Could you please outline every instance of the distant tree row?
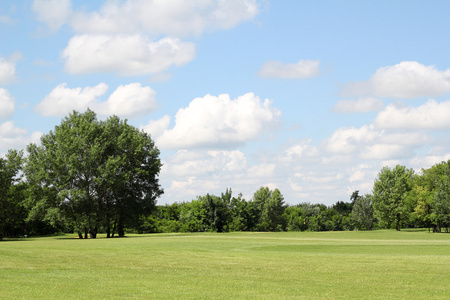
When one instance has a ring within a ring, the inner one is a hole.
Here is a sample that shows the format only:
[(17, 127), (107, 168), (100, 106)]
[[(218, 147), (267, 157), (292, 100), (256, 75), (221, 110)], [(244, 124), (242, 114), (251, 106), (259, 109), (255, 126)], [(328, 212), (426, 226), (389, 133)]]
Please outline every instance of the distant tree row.
[(208, 194), (191, 201), (158, 207), (151, 216), (142, 219), (138, 232), (187, 232), (210, 231), (315, 231), (364, 230), (387, 228), (399, 230), (403, 228), (428, 228), (434, 232), (449, 232), (450, 222), (450, 160), (435, 165), (428, 169), (424, 169), (418, 174), (404, 166), (398, 165), (393, 168), (383, 167), (375, 181), (372, 194), (359, 195), (359, 191), (353, 192), (349, 202), (340, 201), (329, 207), (322, 204), (303, 203), (295, 205), (286, 205), (282, 194), (277, 188), (273, 191), (266, 187), (262, 187), (255, 192), (251, 200), (247, 201), (240, 195), (236, 198), (231, 196), (231, 189), (227, 189), (220, 197)]
[(126, 231), (145, 233), (150, 232), (188, 232), (271, 231), (307, 231), (369, 230), (381, 228), (396, 229), (418, 227), (425, 227), (434, 232), (448, 232), (450, 225), (450, 161), (440, 163), (417, 174), (411, 169), (398, 165), (393, 168), (383, 167), (374, 183), (372, 194), (359, 195), (359, 191), (352, 192), (349, 202), (340, 201), (329, 207), (322, 204), (301, 203), (296, 205), (287, 205), (280, 190), (260, 187), (248, 201), (240, 195), (234, 197), (230, 188), (219, 196), (208, 194), (186, 202), (157, 206), (155, 201), (163, 193), (158, 178), (161, 166), (159, 153), (150, 136), (114, 116), (104, 121), (98, 120), (94, 112), (89, 110), (82, 114), (74, 112), (67, 117), (52, 131), (42, 136), (40, 145), (28, 144), (26, 157), (22, 151), (10, 150), (5, 158), (0, 158), (0, 238), (28, 235), (40, 235), (61, 232), (75, 232), (79, 238), (95, 238), (98, 232), (106, 233), (106, 237), (123, 236)]

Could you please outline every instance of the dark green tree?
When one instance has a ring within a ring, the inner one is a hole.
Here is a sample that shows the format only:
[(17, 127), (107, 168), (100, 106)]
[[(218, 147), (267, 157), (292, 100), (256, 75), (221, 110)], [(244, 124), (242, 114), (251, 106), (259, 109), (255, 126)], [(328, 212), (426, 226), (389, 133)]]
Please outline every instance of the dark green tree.
[(17, 197), (19, 194), (19, 189), (16, 185), (20, 180), (19, 173), (22, 167), (23, 159), (23, 153), (15, 150), (9, 150), (5, 158), (0, 158), (0, 240), (2, 240), (5, 233), (5, 229), (9, 226), (12, 226), (12, 222), (22, 222), (20, 201)]
[(26, 177), (32, 187), (32, 206), (45, 208), (46, 218), (50, 218), (49, 214), (58, 215), (68, 224), (72, 223), (80, 238), (87, 238), (88, 232), (94, 239), (100, 227), (105, 228), (109, 238), (111, 226), (114, 234), (116, 227), (120, 236), (124, 236), (124, 226), (138, 224), (139, 216), (143, 214), (149, 214), (162, 190), (157, 179), (161, 166), (158, 150), (149, 136), (116, 117), (111, 117), (104, 121), (98, 121), (94, 112), (89, 110), (82, 114), (75, 112), (64, 118), (60, 125), (41, 138), (41, 145), (30, 144), (27, 148), (29, 154), (25, 170)]
[(434, 194), (434, 201), (432, 211), (433, 211), (432, 220), (436, 223), (437, 227), (437, 231), (441, 231), (442, 228), (445, 227), (447, 233), (449, 231), (450, 223), (450, 160), (445, 166), (446, 174), (439, 183), (437, 188)]
[(253, 215), (254, 210), (251, 202), (247, 202), (240, 194), (237, 198), (233, 197), (231, 201), (231, 216), (230, 231), (248, 231), (252, 230), (255, 226)]

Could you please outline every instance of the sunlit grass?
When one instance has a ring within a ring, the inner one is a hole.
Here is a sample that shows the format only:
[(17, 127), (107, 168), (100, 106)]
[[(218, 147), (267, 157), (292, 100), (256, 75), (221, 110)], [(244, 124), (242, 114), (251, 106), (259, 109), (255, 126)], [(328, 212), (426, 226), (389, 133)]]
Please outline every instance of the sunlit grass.
[(180, 298), (202, 299), (219, 298), (227, 299), (242, 298), (267, 299), (279, 298), (342, 299), (353, 298), (357, 299), (380, 298), (441, 299), (450, 298), (450, 288), (447, 283), (450, 276), (450, 234), (431, 234), (426, 231), (376, 231), (372, 232), (325, 232), (321, 233), (301, 232), (269, 233), (185, 234), (132, 235), (121, 239), (78, 240), (72, 235), (60, 237), (34, 238), (0, 242), (0, 277), (1, 289), (0, 298), (49, 299), (64, 298), (68, 299), (155, 298), (175, 299)]

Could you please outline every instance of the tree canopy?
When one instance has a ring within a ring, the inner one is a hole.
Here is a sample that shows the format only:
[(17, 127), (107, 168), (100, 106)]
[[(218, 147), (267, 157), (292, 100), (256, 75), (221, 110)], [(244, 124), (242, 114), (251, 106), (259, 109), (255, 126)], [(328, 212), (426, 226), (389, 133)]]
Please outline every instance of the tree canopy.
[[(138, 221), (141, 214), (149, 214), (156, 204), (156, 200), (162, 193), (158, 178), (161, 166), (159, 152), (149, 135), (136, 129), (114, 115), (105, 121), (99, 121), (93, 111), (88, 110), (84, 113), (73, 112), (51, 131), (41, 137), (41, 145), (31, 144), (27, 147), (29, 155), (25, 170), (26, 177), (32, 187), (33, 206), (48, 208), (40, 211), (45, 214), (57, 214), (68, 223), (72, 224), (81, 239), (89, 234), (94, 239), (100, 226), (106, 229), (108, 237), (117, 231), (120, 237), (124, 235), (123, 226)], [(52, 197), (39, 196), (51, 193)]]

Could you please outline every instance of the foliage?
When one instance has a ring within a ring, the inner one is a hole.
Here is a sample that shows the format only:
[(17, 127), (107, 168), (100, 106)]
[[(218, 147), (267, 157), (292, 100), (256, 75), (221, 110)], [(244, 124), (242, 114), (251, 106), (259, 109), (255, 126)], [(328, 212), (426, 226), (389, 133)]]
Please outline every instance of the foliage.
[(17, 227), (21, 228), (21, 219), (22, 209), (21, 205), (23, 192), (22, 186), (18, 186), (16, 185), (20, 180), (19, 172), (23, 162), (23, 153), (15, 150), (10, 150), (6, 156), (6, 158), (0, 158), (0, 240), (2, 240), (4, 235), (10, 236), (16, 234)]
[(413, 169), (408, 169), (404, 166), (398, 165), (392, 169), (388, 167), (383, 168), (378, 175), (378, 179), (375, 179), (373, 191), (373, 204), (376, 217), (381, 221), (386, 224), (387, 228), (390, 228), (391, 224), (395, 224), (396, 230), (400, 230), (402, 222), (408, 217), (405, 207), (405, 201), (408, 193), (411, 189), (411, 185), (413, 173)]
[(30, 205), (47, 219), (62, 218), (64, 223), (73, 225), (80, 238), (87, 237), (88, 232), (94, 239), (100, 227), (105, 228), (109, 235), (112, 226), (112, 237), (117, 229), (119, 236), (124, 236), (124, 226), (137, 226), (141, 215), (149, 215), (156, 202), (156, 198), (162, 193), (157, 177), (161, 167), (158, 150), (149, 136), (116, 117), (111, 117), (104, 121), (98, 121), (94, 112), (89, 110), (82, 114), (74, 112), (64, 119), (58, 127), (41, 137), (41, 145), (30, 144), (27, 148), (29, 157), (24, 171), (31, 187)]
[(358, 197), (355, 201), (353, 206), (352, 215), (352, 220), (357, 224), (359, 229), (373, 230), (372, 229), (374, 221), (374, 216), (372, 195), (368, 194)]

